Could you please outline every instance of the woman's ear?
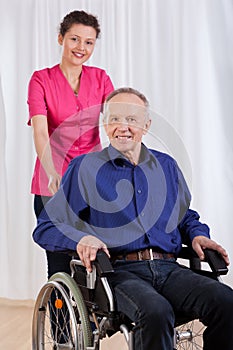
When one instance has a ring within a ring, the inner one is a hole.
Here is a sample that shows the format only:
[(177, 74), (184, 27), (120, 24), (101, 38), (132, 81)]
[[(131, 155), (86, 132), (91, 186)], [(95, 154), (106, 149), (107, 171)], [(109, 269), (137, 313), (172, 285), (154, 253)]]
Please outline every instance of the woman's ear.
[(58, 36), (58, 42), (61, 46), (63, 43), (63, 37), (60, 33)]

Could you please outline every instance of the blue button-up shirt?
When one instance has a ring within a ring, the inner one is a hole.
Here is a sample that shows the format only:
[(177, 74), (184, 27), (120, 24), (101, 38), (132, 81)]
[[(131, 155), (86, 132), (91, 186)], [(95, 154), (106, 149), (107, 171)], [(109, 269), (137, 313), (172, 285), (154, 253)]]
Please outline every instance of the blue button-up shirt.
[(189, 208), (191, 197), (183, 176), (175, 160), (168, 155), (154, 150), (149, 150), (143, 144), (138, 165), (134, 166), (115, 149), (111, 145), (101, 151), (80, 156), (72, 160), (66, 173), (63, 178), (61, 186), (59, 190), (46, 205), (38, 220), (38, 224), (33, 234), (33, 238), (39, 245), (48, 250), (55, 251), (76, 250), (77, 243), (83, 236), (91, 234), (102, 240), (113, 254), (123, 254), (133, 251), (148, 248), (156, 248), (166, 252), (178, 254), (183, 243), (189, 244), (195, 236), (200, 235), (209, 237), (209, 230), (208, 226), (200, 222), (198, 213)]

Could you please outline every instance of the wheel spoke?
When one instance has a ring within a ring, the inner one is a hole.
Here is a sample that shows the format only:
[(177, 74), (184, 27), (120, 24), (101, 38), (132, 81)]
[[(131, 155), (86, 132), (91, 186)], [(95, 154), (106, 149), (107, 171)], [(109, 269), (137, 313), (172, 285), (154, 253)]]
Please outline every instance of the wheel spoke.
[(205, 326), (200, 322), (196, 320), (195, 320), (185, 324), (178, 327), (177, 328), (178, 339), (177, 342), (177, 350), (202, 350), (203, 348), (203, 333), (205, 329)]
[[(50, 280), (41, 290), (38, 296), (35, 307), (33, 319), (33, 350), (82, 350), (92, 346), (92, 333), (88, 314), (81, 296), (76, 289), (78, 288), (70, 276), (62, 273), (59, 273), (53, 276), (55, 276), (54, 280)], [(83, 323), (83, 319), (85, 319), (85, 323)]]

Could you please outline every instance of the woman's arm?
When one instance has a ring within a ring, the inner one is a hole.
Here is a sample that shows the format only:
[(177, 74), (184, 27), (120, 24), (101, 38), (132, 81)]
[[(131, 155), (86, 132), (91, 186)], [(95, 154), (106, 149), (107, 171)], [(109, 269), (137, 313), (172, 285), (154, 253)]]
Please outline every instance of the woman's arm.
[(31, 120), (33, 131), (34, 143), (38, 157), (47, 175), (48, 179), (48, 188), (52, 195), (56, 193), (60, 185), (61, 177), (57, 172), (55, 168), (52, 156), (48, 131), (47, 117), (43, 115), (36, 115), (31, 118)]

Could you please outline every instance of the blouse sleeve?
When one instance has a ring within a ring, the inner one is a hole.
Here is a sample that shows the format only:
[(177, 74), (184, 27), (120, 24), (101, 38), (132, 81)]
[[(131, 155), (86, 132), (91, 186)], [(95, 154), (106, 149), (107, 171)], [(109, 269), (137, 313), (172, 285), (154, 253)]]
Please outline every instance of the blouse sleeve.
[(103, 100), (102, 102), (104, 102), (106, 98), (114, 89), (114, 88), (113, 84), (109, 76), (106, 73), (105, 77), (105, 81), (104, 85), (105, 87), (104, 91)]
[(29, 107), (29, 116), (28, 125), (31, 125), (31, 118), (36, 115), (38, 115), (38, 114), (47, 116), (47, 109), (45, 97), (45, 88), (43, 80), (41, 75), (40, 72), (34, 72), (30, 80), (28, 88), (28, 98), (27, 102)]

